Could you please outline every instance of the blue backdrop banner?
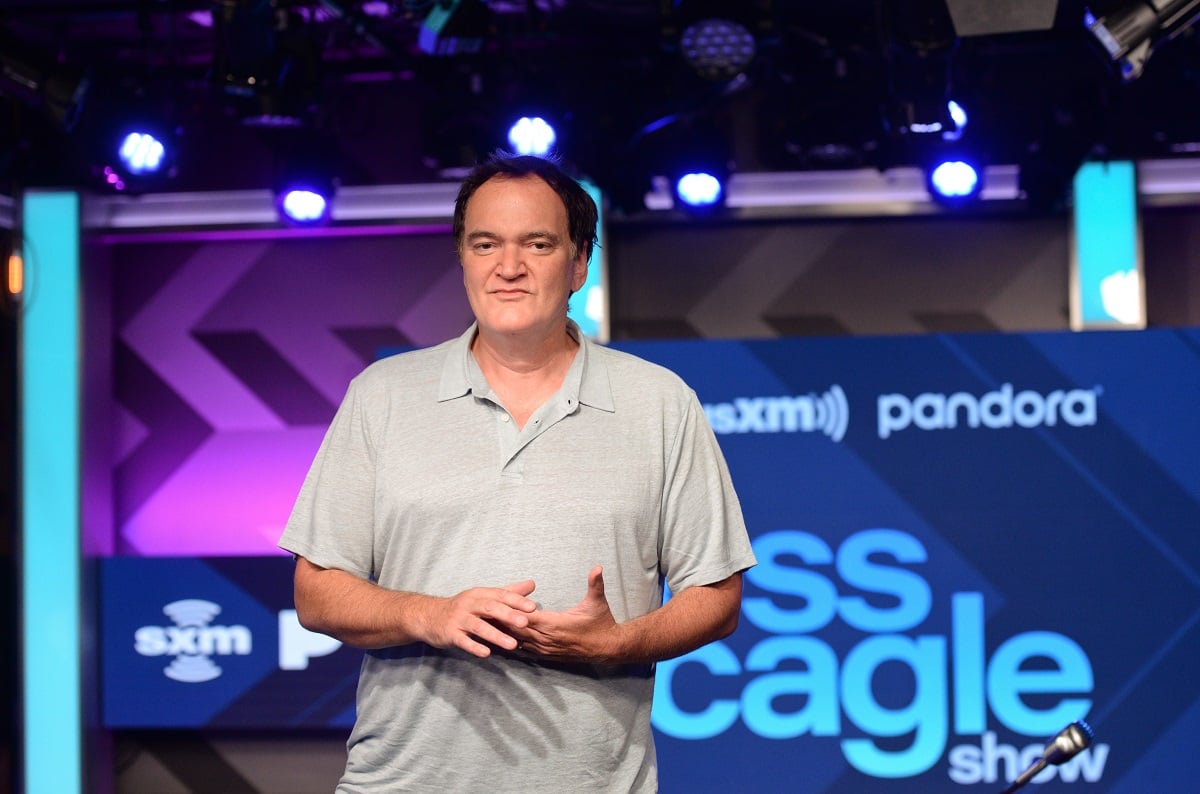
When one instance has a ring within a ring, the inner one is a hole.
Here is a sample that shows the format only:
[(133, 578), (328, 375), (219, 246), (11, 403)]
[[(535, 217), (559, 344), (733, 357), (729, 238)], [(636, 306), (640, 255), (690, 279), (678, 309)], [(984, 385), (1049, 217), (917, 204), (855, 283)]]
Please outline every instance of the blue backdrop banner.
[[(1072, 760), (1035, 778), (1118, 792), (1189, 789), (1200, 772), (1192, 738), (1200, 732), (1200, 627), (1200, 331), (1154, 331), (732, 341), (622, 343), (616, 346), (670, 367), (695, 387), (729, 462), (760, 563), (747, 574), (741, 624), (734, 636), (659, 666), (654, 717), (664, 792), (800, 790), (816, 792), (999, 790), (1036, 759), (1048, 739), (1074, 720), (1093, 725), (1097, 741)], [(290, 560), (285, 558), (113, 559), (103, 569), (105, 715), (108, 726), (348, 726), (359, 654), (299, 628), (291, 611)]]

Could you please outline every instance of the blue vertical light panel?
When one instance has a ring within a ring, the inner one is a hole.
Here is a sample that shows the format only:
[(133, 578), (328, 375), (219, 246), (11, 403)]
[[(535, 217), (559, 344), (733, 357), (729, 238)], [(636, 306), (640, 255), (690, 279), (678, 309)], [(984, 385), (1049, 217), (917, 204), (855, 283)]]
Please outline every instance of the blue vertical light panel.
[(71, 794), (82, 790), (81, 614), (80, 495), (80, 274), (79, 195), (69, 192), (30, 192), (23, 202), (23, 231), (27, 278), (21, 326), (21, 561), (24, 758), (24, 791), (28, 794)]
[(1091, 328), (1142, 328), (1146, 325), (1135, 166), (1129, 161), (1084, 163), (1074, 177), (1073, 240), (1071, 283), (1071, 327), (1076, 330)]
[(594, 183), (585, 180), (580, 182), (596, 203), (600, 214), (597, 229), (597, 245), (591, 258), (587, 278), (583, 286), (571, 300), (570, 315), (577, 323), (584, 334), (590, 338), (602, 342), (607, 342), (609, 337), (608, 306), (607, 286), (605, 282), (606, 249), (604, 245), (605, 235), (602, 193)]

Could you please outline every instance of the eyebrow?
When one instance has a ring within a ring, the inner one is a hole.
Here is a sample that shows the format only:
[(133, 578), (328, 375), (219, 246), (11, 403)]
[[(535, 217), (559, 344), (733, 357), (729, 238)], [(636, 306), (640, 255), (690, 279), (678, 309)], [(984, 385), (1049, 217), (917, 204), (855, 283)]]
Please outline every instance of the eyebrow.
[(560, 236), (550, 231), (534, 231), (525, 234), (520, 237), (521, 242), (527, 242), (538, 239), (542, 239), (554, 245), (558, 245), (562, 242)]
[[(562, 240), (559, 235), (549, 231), (541, 230), (526, 233), (519, 236), (518, 240), (522, 243), (540, 239), (544, 240), (554, 245), (560, 245)], [(485, 230), (470, 232), (465, 238), (468, 244), (479, 240), (497, 240), (502, 238), (499, 234)]]

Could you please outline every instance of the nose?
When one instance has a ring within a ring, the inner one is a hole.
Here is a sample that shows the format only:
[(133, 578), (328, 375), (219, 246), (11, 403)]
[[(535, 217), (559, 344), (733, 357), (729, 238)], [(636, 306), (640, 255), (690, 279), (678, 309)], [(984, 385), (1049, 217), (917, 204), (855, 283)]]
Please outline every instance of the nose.
[(515, 279), (524, 273), (525, 267), (522, 245), (505, 245), (497, 266), (497, 272), (503, 279)]

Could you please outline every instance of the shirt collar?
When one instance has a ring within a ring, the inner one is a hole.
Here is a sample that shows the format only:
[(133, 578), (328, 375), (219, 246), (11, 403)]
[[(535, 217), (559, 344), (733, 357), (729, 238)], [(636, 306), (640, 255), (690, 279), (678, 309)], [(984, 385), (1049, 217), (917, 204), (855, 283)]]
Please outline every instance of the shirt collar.
[[(609, 412), (614, 410), (610, 379), (603, 357), (595, 355), (595, 344), (583, 334), (575, 322), (568, 318), (567, 331), (581, 345), (565, 377), (561, 395), (568, 398), (577, 396), (580, 403)], [(477, 323), (472, 323), (462, 335), (448, 343), (437, 395), (438, 402), (457, 398), (473, 392), (482, 396), (492, 392), (469, 349), (477, 331)]]

